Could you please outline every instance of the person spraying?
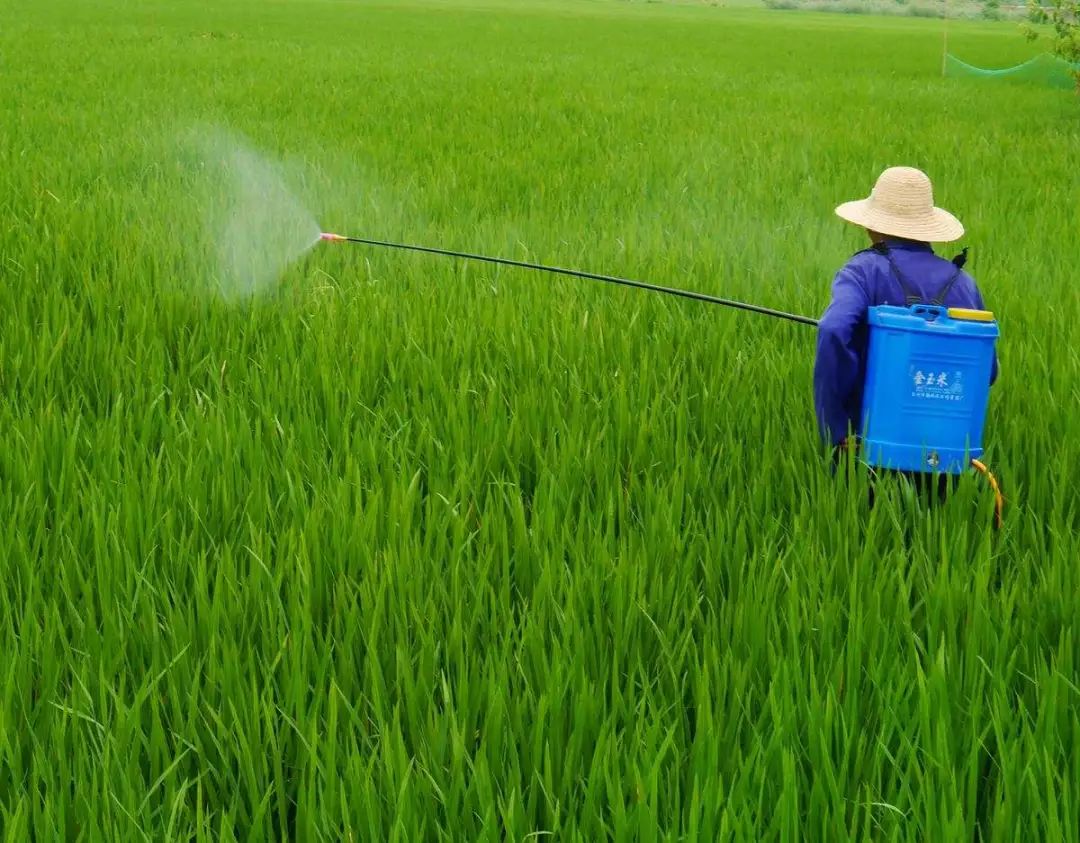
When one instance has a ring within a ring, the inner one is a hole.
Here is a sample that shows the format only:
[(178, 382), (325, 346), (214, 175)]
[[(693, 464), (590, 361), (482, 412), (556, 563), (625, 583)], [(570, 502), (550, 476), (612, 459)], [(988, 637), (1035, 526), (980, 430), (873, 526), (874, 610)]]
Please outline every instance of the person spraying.
[[(893, 167), (882, 172), (868, 198), (842, 203), (834, 212), (842, 219), (866, 230), (871, 246), (855, 254), (835, 275), (829, 304), (819, 320), (814, 369), (814, 403), (821, 437), (837, 459), (860, 448), (867, 423), (867, 376), (888, 369), (893, 381), (882, 386), (876, 376), (874, 400), (881, 402), (890, 394), (897, 399), (895, 418), (899, 421), (905, 412), (918, 423), (937, 424), (967, 407), (981, 436), (978, 378), (989, 376), (980, 387), (985, 390), (998, 379), (996, 328), (975, 280), (964, 270), (967, 249), (951, 261), (936, 255), (931, 244), (959, 241), (966, 230), (956, 217), (935, 205), (932, 183), (925, 173), (912, 167)], [(956, 470), (937, 473), (941, 460), (936, 451), (914, 457), (894, 443), (906, 437), (878, 433), (876, 459), (870, 461), (875, 470), (905, 475), (922, 491), (936, 473), (939, 497), (943, 497)], [(915, 354), (916, 343), (936, 342), (945, 337), (960, 337), (967, 345), (952, 344), (943, 355), (899, 360), (898, 356)], [(873, 328), (880, 328), (877, 358), (871, 359)], [(876, 420), (880, 429), (888, 420), (879, 409)], [(975, 343), (975, 355), (963, 352)], [(907, 330), (910, 336), (896, 341)]]
[[(970, 465), (986, 474), (997, 492), (996, 482), (980, 462), (982, 427), (989, 385), (997, 377), (997, 361), (986, 356), (998, 334), (996, 325), (971, 277), (963, 271), (963, 256), (950, 262), (937, 257), (929, 243), (958, 240), (964, 229), (952, 215), (935, 207), (929, 178), (912, 168), (893, 168), (883, 173), (869, 198), (838, 207), (839, 216), (868, 230), (872, 248), (859, 253), (836, 275), (830, 304), (822, 320), (726, 298), (607, 275), (455, 250), (322, 232), (318, 240), (406, 251), (512, 267), (636, 288), (750, 312), (817, 328), (817, 352), (814, 374), (814, 396), (822, 436), (840, 453), (859, 444), (857, 433), (871, 419), (862, 459), (872, 468), (920, 474), (940, 466), (951, 475), (970, 466), (963, 439), (972, 442)], [(909, 400), (889, 402), (906, 375), (913, 378)], [(898, 336), (906, 341), (902, 348), (892, 343)]]

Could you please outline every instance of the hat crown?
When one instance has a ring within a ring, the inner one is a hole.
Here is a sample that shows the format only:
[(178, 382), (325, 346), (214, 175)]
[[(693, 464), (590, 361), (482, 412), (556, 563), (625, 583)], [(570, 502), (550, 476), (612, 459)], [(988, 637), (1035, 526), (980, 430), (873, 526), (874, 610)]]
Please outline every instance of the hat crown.
[(871, 193), (871, 202), (876, 209), (896, 216), (912, 216), (925, 215), (934, 209), (934, 200), (932, 184), (928, 176), (920, 170), (909, 167), (894, 167), (886, 170), (880, 175)]

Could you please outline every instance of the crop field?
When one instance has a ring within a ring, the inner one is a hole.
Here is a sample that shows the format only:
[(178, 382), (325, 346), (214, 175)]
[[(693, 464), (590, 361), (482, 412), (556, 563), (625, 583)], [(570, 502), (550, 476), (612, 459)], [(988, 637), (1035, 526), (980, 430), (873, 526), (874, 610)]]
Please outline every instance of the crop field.
[[(558, 0), (445, 2), (0, 0), (0, 840), (600, 841), (1080, 840), (1080, 275), (1080, 107), (1072, 94), (1030, 86), (943, 78), (941, 21), (823, 15), (735, 6)], [(866, 195), (881, 169), (917, 165), (933, 177), (937, 201), (965, 221), (971, 269), (1001, 325), (1001, 377), (991, 393), (985, 457), (1008, 497), (1002, 530), (991, 531), (993, 497), (972, 477), (944, 507), (926, 510), (893, 484), (868, 508), (863, 474), (835, 476), (816, 432), (811, 392), (814, 328), (644, 291), (352, 244), (314, 243), (320, 229), (622, 275), (819, 317), (835, 272), (866, 238), (831, 214), (837, 203)], [(951, 23), (948, 49), (978, 67), (1012, 66), (1034, 54), (1013, 24)]]

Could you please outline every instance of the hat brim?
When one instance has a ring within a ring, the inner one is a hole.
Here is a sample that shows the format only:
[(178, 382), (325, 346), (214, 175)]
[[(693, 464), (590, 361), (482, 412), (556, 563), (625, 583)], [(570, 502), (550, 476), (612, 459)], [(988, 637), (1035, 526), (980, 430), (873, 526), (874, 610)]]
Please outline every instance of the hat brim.
[(957, 218), (947, 211), (936, 207), (929, 213), (914, 217), (898, 217), (881, 211), (873, 207), (868, 199), (845, 202), (835, 209), (837, 216), (848, 222), (884, 235), (925, 242), (947, 243), (959, 240), (965, 233), (964, 227)]

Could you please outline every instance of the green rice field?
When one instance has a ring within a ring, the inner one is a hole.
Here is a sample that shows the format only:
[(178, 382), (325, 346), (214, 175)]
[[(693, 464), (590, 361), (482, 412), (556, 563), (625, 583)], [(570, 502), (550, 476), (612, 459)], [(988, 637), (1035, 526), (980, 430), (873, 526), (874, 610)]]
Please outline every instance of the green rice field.
[[(1070, 92), (1006, 82), (942, 78), (942, 21), (770, 11), (747, 5), (590, 0), (99, 0), (0, 1), (0, 841), (1080, 841), (1080, 103)], [(638, 290), (350, 244), (313, 243), (321, 229), (634, 277), (818, 317), (835, 272), (866, 239), (831, 213), (893, 164), (919, 166), (933, 177), (937, 201), (965, 221), (971, 269), (1000, 324), (1001, 376), (991, 394), (984, 456), (1007, 495), (1003, 529), (991, 531), (993, 496), (971, 476), (944, 507), (926, 510), (894, 484), (868, 509), (864, 474), (832, 475), (811, 406), (814, 328)], [(976, 67), (1012, 67), (1037, 52), (1011, 23), (950, 22), (948, 50)]]

